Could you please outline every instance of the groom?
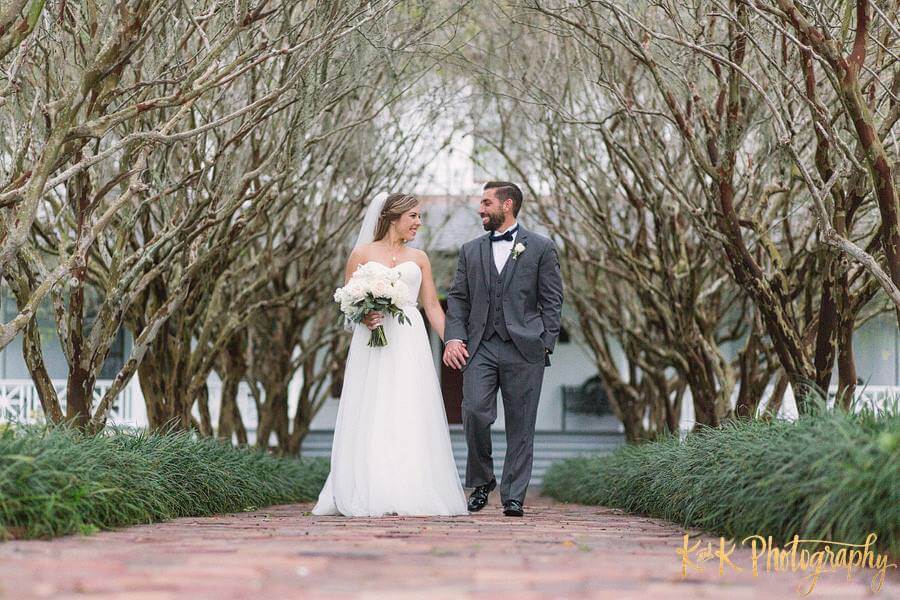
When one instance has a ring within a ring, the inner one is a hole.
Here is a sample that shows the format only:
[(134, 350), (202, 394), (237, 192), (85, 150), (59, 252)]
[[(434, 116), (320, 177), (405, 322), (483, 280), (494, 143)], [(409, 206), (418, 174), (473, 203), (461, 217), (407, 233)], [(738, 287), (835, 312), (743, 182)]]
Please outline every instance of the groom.
[(507, 448), (500, 486), (500, 493), (505, 515), (522, 517), (524, 513), (523, 504), (532, 469), (535, 421), (544, 372), (559, 335), (563, 289), (556, 248), (550, 239), (522, 228), (516, 220), (523, 203), (522, 192), (514, 183), (490, 182), (485, 185), (479, 211), (484, 228), (490, 234), (468, 242), (460, 250), (456, 275), (447, 299), (448, 305), (445, 333), (446, 344), (443, 360), (448, 367), (463, 369), (463, 423), (468, 449), (466, 486), (475, 488), (468, 501), (468, 510), (480, 511), (487, 502), (489, 492), (496, 487), (493, 464), (490, 426), (496, 420), (498, 388), (502, 394), (506, 426)]

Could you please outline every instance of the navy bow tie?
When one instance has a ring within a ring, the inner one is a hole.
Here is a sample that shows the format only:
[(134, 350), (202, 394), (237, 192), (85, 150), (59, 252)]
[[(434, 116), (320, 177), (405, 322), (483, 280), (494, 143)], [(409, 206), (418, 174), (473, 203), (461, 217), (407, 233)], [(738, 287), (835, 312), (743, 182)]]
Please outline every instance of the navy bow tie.
[(515, 227), (500, 235), (491, 235), (490, 240), (492, 241), (490, 242), (510, 241), (510, 242), (514, 240), (514, 235), (518, 228), (519, 227)]

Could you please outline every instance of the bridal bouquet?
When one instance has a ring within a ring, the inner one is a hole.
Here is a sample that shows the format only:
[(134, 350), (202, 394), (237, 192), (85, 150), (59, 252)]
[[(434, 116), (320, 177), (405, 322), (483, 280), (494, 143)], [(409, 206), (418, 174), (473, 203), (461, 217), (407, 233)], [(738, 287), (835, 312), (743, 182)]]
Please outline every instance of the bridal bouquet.
[[(334, 295), (335, 301), (340, 304), (340, 311), (351, 321), (359, 323), (371, 312), (375, 311), (389, 314), (397, 318), (400, 323), (411, 323), (400, 306), (408, 301), (410, 291), (407, 285), (400, 280), (400, 274), (389, 270), (375, 268), (376, 263), (367, 263), (359, 267), (345, 286), (337, 289)], [(380, 325), (372, 331), (368, 347), (382, 347), (388, 345), (383, 326)]]

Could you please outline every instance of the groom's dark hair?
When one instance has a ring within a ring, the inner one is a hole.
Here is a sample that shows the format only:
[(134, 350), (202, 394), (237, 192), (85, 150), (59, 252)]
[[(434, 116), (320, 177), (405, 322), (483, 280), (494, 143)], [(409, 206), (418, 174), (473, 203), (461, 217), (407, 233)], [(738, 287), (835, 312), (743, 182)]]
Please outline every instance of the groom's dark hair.
[(497, 199), (501, 202), (512, 199), (514, 216), (518, 216), (523, 200), (523, 194), (519, 187), (514, 183), (502, 181), (489, 181), (484, 186), (485, 191), (492, 189), (498, 190), (495, 192)]

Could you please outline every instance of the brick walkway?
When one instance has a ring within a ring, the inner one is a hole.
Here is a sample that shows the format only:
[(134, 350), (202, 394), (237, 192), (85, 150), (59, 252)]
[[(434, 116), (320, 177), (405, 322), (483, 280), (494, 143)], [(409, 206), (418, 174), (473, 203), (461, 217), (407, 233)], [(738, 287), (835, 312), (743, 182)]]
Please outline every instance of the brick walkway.
[[(770, 598), (800, 598), (795, 589), (802, 576), (798, 573), (762, 573), (755, 579), (750, 573), (749, 550), (739, 548), (731, 559), (745, 570), (718, 576), (718, 561), (705, 563), (704, 573), (692, 573), (684, 580), (676, 549), (681, 546), (683, 531), (662, 521), (627, 515), (612, 509), (559, 504), (531, 496), (524, 520), (502, 517), (494, 494), (490, 505), (478, 515), (453, 518), (409, 518), (355, 519), (309, 516), (309, 504), (273, 507), (262, 511), (205, 518), (187, 518), (85, 537), (70, 537), (49, 541), (23, 541), (0, 544), (0, 598), (125, 598), (130, 599), (275, 598), (554, 598), (587, 597), (624, 599), (669, 598), (756, 598), (761, 593)], [(818, 581), (812, 598), (899, 598), (900, 582), (894, 572), (877, 595), (868, 593), (869, 573), (858, 574), (848, 583), (845, 573), (830, 573)]]

